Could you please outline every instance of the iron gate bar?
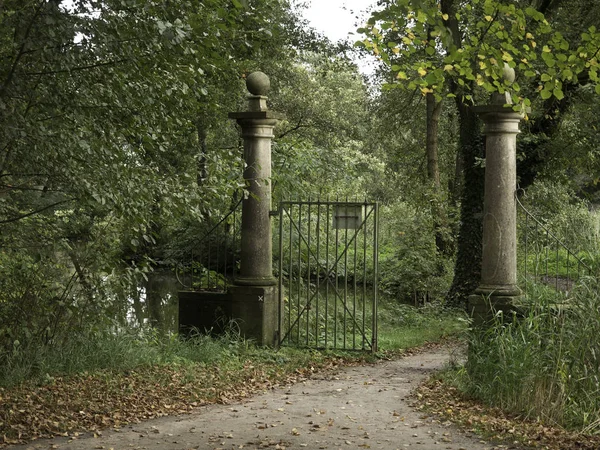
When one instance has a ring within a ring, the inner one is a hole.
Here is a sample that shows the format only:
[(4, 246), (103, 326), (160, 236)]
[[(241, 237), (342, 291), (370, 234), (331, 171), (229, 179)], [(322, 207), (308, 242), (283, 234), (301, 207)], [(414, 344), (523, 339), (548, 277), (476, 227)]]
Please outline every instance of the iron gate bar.
[[(281, 340), (282, 341), (286, 339), (297, 324), (298, 338), (298, 342), (300, 339), (300, 319), (311, 305), (315, 297), (319, 295), (317, 290), (312, 297), (309, 297), (310, 292), (307, 293), (307, 303), (300, 312), (300, 298), (301, 294), (300, 287), (300, 278), (298, 278), (298, 316), (290, 326), (287, 332)], [(359, 232), (361, 227), (359, 227), (352, 237), (350, 242), (346, 244), (344, 251), (337, 258), (337, 250), (338, 246), (336, 245), (336, 261), (332, 264), (331, 269), (322, 266), (312, 251), (308, 247), (309, 256), (313, 256), (317, 261), (317, 265), (319, 269), (324, 268), (329, 283), (331, 283), (329, 276), (345, 254), (347, 264), (347, 251)], [(343, 299), (339, 291), (339, 286), (336, 271), (336, 284), (333, 288), (336, 295), (334, 298), (335, 302), (333, 310), (337, 310), (337, 298), (341, 300), (344, 307), (344, 346), (345, 348), (346, 328), (346, 312), (351, 315), (355, 326), (358, 325), (355, 318), (350, 312), (347, 306), (347, 284), (345, 284), (345, 294)], [(298, 232), (298, 236), (308, 245), (308, 244), (301, 231), (291, 219), (290, 221)], [(361, 333), (366, 340), (364, 325), (364, 321), (361, 329)], [(334, 335), (337, 335), (337, 322), (334, 321)], [(367, 218), (372, 213), (369, 213), (361, 225), (365, 223)], [(334, 341), (334, 347), (335, 349), (338, 341)], [(307, 317), (307, 332), (308, 330), (308, 315)], [(336, 244), (338, 243), (336, 231)], [(300, 257), (299, 259), (299, 272), (300, 270)], [(371, 344), (367, 338), (367, 344)], [(286, 209), (282, 207), (282, 212)], [(292, 218), (288, 212), (288, 217)], [(307, 339), (307, 347), (308, 345), (308, 337)], [(301, 253), (299, 248), (299, 254)]]
[[(544, 270), (544, 284), (552, 286), (555, 291), (560, 291), (559, 261), (561, 249), (566, 253), (566, 290), (569, 291), (575, 282), (571, 277), (571, 273), (578, 278), (584, 273), (590, 274), (594, 273), (584, 260), (583, 260), (541, 222), (521, 203), (519, 196), (515, 195), (516, 201), (520, 212), (525, 215), (524, 244), (524, 252), (525, 296), (529, 295), (528, 281), (531, 274), (534, 283), (542, 275), (539, 271)], [(554, 269), (554, 282), (552, 283), (549, 273), (550, 266), (549, 261), (551, 256), (555, 256)], [(534, 268), (530, 271), (529, 262), (530, 253), (534, 261)], [(530, 218), (534, 224), (530, 226)], [(543, 267), (538, 267), (541, 261)]]
[[(316, 227), (317, 233), (317, 238), (316, 251), (317, 255), (320, 255), (320, 235), (322, 234), (317, 231), (320, 230), (320, 208), (321, 206), (318, 202), (317, 207), (317, 222)], [(318, 320), (315, 320), (315, 346), (318, 346)], [(320, 287), (320, 283), (319, 270), (317, 270), (316, 281), (316, 292), (319, 292)], [(317, 300), (316, 307), (315, 315), (318, 319), (319, 316), (319, 303)], [(310, 275), (309, 280), (310, 282)]]
[[(337, 251), (337, 245), (336, 248), (336, 259), (332, 265), (331, 270), (325, 266), (326, 271), (325, 272), (327, 277), (330, 275), (334, 268), (345, 254), (347, 259), (347, 251), (352, 243), (356, 238), (361, 228), (363, 227), (373, 211), (370, 211), (361, 224), (357, 229), (352, 237), (350, 242), (348, 243), (346, 238), (347, 245), (342, 253), (338, 258)], [(305, 239), (303, 234), (296, 224), (291, 220), (290, 219), (290, 224), (298, 231), (298, 235), (308, 246), (309, 242)], [(312, 256), (317, 261), (319, 269), (324, 267), (319, 263), (318, 258), (310, 249), (310, 247), (308, 247), (309, 256)], [(293, 219), (292, 218), (288, 212), (288, 218)], [(338, 243), (337, 235), (336, 237), (336, 244)], [(299, 221), (301, 217), (299, 213)], [(310, 257), (306, 259), (310, 261)], [(300, 249), (299, 252), (300, 255)], [(337, 279), (336, 282), (337, 285)]]
[[(283, 226), (284, 210), (290, 222), (289, 242), (290, 246), (290, 260), (288, 277), (290, 282), (290, 294), (293, 290), (292, 236), (294, 228), (298, 233), (299, 242), (298, 255), (298, 279), (297, 316), (292, 324), (291, 317), (291, 308), (288, 308), (288, 329), (284, 336), (279, 338), (281, 343), (288, 339), (296, 327), (298, 343), (300, 339), (301, 318), (306, 314), (306, 345), (309, 345), (310, 310), (316, 297), (315, 345), (319, 346), (318, 323), (319, 302), (318, 298), (321, 285), (320, 274), (322, 270), (327, 278), (325, 286), (325, 319), (329, 310), (329, 289), (331, 285), (335, 294), (334, 301), (334, 311), (337, 311), (338, 297), (343, 306), (343, 316), (344, 324), (343, 345), (346, 349), (347, 320), (349, 315), (352, 319), (353, 343), (352, 347), (356, 350), (356, 332), (357, 326), (362, 335), (362, 349), (366, 342), (375, 352), (376, 344), (377, 271), (378, 233), (377, 227), (378, 209), (376, 203), (360, 202), (319, 201), (315, 202), (310, 201), (280, 202), (280, 257), (279, 264), (280, 276), (279, 285), (280, 289), (279, 318), (280, 330), (283, 330), (283, 266), (284, 262), (283, 245)], [(329, 239), (326, 240), (325, 253), (326, 265), (321, 264), (319, 258), (321, 251), (321, 233), (317, 232), (317, 249), (316, 256), (311, 247), (311, 205), (317, 205), (317, 231), (320, 229), (321, 215), (321, 205), (326, 206), (326, 236), (330, 235), (329, 213), (332, 205), (363, 206), (366, 212), (364, 220), (356, 228), (349, 242), (347, 227), (344, 234), (345, 241), (344, 250), (339, 255), (339, 230), (336, 226), (336, 259), (329, 267)], [(373, 259), (374, 269), (374, 288), (372, 310), (372, 341), (366, 335), (366, 285), (367, 221), (372, 215), (375, 221), (373, 229), (374, 247)], [(363, 254), (363, 294), (362, 327), (358, 322), (356, 315), (356, 294), (357, 240), (361, 227), (364, 231)], [(307, 245), (307, 266), (308, 272), (306, 305), (300, 311), (301, 283), (300, 276), (302, 271), (301, 262), (301, 242)], [(348, 251), (354, 244), (353, 273), (353, 308), (351, 312), (348, 306)], [(302, 219), (302, 205), (308, 205), (308, 231), (306, 236), (294, 221), (293, 208), (294, 203), (298, 206), (298, 224)], [(340, 291), (338, 274), (335, 270), (335, 286), (330, 278), (337, 266), (344, 256), (345, 279), (343, 297)], [(311, 280), (311, 258), (315, 259), (317, 272), (316, 281), (317, 291), (310, 296)], [(334, 321), (334, 348), (337, 348), (337, 321)], [(325, 320), (325, 346), (328, 346), (328, 320)], [(369, 211), (366, 206), (372, 206)], [(291, 305), (291, 298), (287, 303)]]
[(376, 313), (378, 309), (378, 258), (379, 250), (378, 246), (379, 238), (379, 208), (377, 202), (374, 205), (374, 216), (373, 239), (373, 244), (374, 248), (373, 255), (373, 270), (374, 274), (373, 279), (373, 291), (374, 295), (373, 302), (373, 311), (372, 318), (373, 316), (372, 335), (372, 347), (376, 352), (378, 348), (377, 326), (378, 328), (378, 318)]
[[(310, 292), (310, 282), (311, 276), (310, 265), (311, 259), (309, 256), (307, 259), (307, 300), (309, 300)], [(309, 327), (310, 323), (309, 318), (307, 313), (306, 322), (306, 346), (310, 345), (309, 344)], [(309, 225), (308, 230), (308, 235), (307, 248), (310, 249), (311, 237), (311, 228)], [(311, 224), (311, 209), (312, 208), (308, 207), (308, 223)], [(308, 301), (307, 304), (310, 305), (311, 301)], [(318, 263), (318, 257), (317, 259), (317, 265)], [(310, 197), (309, 200), (310, 202)]]
[[(301, 286), (301, 250), (302, 250), (300, 246), (298, 246), (298, 288), (297, 305), (298, 311), (300, 308)], [(299, 204), (298, 217), (298, 222), (301, 223), (302, 217), (302, 206), (303, 205)], [(297, 336), (299, 342), (300, 339), (300, 326), (298, 323), (297, 332)], [(299, 315), (298, 321), (300, 317)]]
[[(330, 230), (330, 223), (329, 219), (330, 215), (330, 209), (331, 205), (327, 204), (327, 211), (326, 232), (326, 236), (329, 236)], [(329, 310), (329, 283), (326, 283), (326, 290), (325, 307), (326, 311), (325, 316)], [(328, 322), (326, 319), (325, 324), (325, 345), (327, 348), (327, 342), (329, 334), (328, 331)], [(329, 261), (329, 244), (330, 240), (328, 238), (326, 241), (326, 261)]]

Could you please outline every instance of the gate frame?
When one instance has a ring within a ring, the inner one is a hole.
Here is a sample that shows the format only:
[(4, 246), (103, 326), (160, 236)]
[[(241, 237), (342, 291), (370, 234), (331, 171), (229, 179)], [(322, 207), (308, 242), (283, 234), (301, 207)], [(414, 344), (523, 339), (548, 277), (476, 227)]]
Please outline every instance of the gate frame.
[[(342, 258), (347, 258), (349, 248), (371, 219), (373, 224), (372, 237), (372, 250), (371, 255), (373, 262), (373, 284), (370, 290), (373, 294), (373, 298), (370, 341), (367, 335), (364, 319), (362, 331), (355, 316), (347, 307), (347, 276), (343, 276), (345, 285), (341, 294), (337, 282), (333, 287), (334, 298), (341, 300), (344, 311), (348, 313), (355, 326), (351, 339), (355, 342), (357, 335), (361, 336), (363, 344), (361, 348), (354, 346), (346, 347), (346, 334), (344, 334), (344, 347), (337, 347), (337, 328), (334, 332), (333, 347), (327, 345), (327, 333), (325, 339), (325, 346), (320, 346), (318, 341), (317, 346), (306, 345), (307, 348), (370, 351), (374, 353), (378, 351), (378, 264), (379, 250), (378, 246), (379, 234), (379, 203), (375, 201), (344, 201), (318, 200), (314, 201), (310, 200), (282, 201), (278, 204), (279, 228), (279, 235), (278, 292), (279, 302), (277, 347), (281, 346), (288, 337), (303, 315), (309, 308), (313, 300), (318, 294), (319, 282), (317, 277), (317, 292), (308, 291), (307, 296), (308, 301), (302, 310), (298, 312), (294, 322), (290, 324), (289, 330), (284, 334), (284, 316), (286, 309), (284, 304), (283, 255), (283, 223), (285, 214), (298, 235), (301, 245), (305, 245), (308, 250), (309, 281), (310, 279), (310, 261), (315, 259), (318, 269), (324, 269), (327, 275), (325, 283), (332, 284), (329, 278)], [(338, 255), (336, 250), (335, 260), (331, 266), (328, 259), (325, 266), (320, 263), (317, 255), (310, 249), (310, 217), (311, 207), (316, 206), (320, 212), (321, 206), (325, 206), (327, 212), (326, 237), (328, 241), (333, 229), (334, 210), (329, 213), (331, 207), (363, 207), (365, 215), (358, 220), (359, 225), (352, 230), (353, 234), (348, 241), (348, 231), (352, 228), (336, 228), (336, 242), (338, 230), (346, 229), (346, 238), (343, 251)], [(299, 222), (289, 212), (292, 206), (308, 206), (309, 227), (308, 240), (300, 229)], [(356, 276), (354, 282), (354, 295), (356, 303)], [(366, 271), (366, 240), (365, 244), (365, 266), (362, 271)], [(347, 260), (344, 269), (344, 275), (347, 275)], [(292, 248), (290, 244), (290, 261)], [(366, 310), (363, 306), (363, 315)], [(326, 304), (329, 297), (327, 293)], [(337, 321), (333, 325), (337, 327)]]

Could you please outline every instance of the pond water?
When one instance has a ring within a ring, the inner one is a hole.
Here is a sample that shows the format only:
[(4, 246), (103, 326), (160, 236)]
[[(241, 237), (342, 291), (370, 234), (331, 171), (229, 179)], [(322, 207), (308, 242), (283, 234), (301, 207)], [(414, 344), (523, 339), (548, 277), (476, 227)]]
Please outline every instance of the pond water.
[(127, 321), (131, 326), (138, 327), (151, 326), (165, 333), (176, 333), (178, 329), (178, 293), (183, 287), (173, 272), (169, 271), (156, 271), (148, 274), (148, 279), (142, 282), (135, 292), (128, 298), (127, 313)]

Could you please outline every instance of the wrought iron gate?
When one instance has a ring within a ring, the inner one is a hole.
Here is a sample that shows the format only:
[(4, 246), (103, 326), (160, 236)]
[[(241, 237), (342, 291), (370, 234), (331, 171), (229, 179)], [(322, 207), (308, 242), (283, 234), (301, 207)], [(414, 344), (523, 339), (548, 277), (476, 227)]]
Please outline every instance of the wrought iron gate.
[(307, 347), (366, 350), (377, 351), (378, 213), (378, 203), (363, 202), (310, 201), (280, 202), (279, 213), (279, 344)]

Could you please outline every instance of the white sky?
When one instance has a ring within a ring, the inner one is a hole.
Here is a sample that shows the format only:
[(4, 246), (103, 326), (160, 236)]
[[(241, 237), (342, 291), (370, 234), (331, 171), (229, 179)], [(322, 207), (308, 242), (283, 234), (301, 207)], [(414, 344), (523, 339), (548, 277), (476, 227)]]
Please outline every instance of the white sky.
[[(306, 0), (309, 5), (308, 9), (304, 10), (303, 15), (309, 22), (312, 27), (324, 34), (333, 41), (348, 39), (353, 43), (361, 37), (356, 32), (356, 28), (361, 27), (369, 17), (369, 11), (376, 5), (376, 0)], [(372, 64), (375, 58), (370, 61), (366, 60), (357, 61), (360, 69), (364, 74), (372, 74), (374, 70)], [(355, 33), (354, 36), (348, 33)]]
[(355, 32), (356, 28), (363, 25), (368, 17), (367, 10), (375, 5), (376, 0), (308, 0), (309, 8), (304, 12), (304, 16), (311, 24), (316, 29), (322, 32), (333, 41), (349, 38), (353, 42), (357, 36), (349, 36), (348, 32)]

